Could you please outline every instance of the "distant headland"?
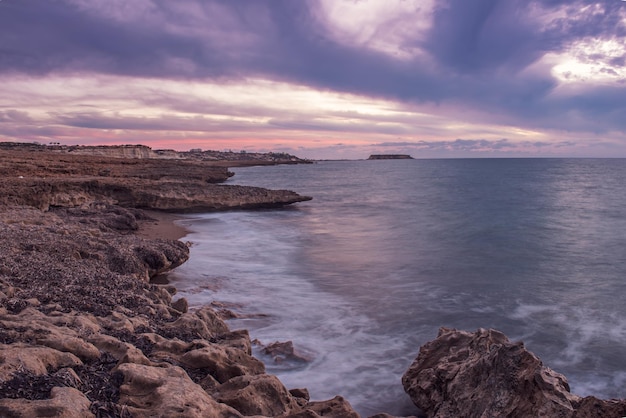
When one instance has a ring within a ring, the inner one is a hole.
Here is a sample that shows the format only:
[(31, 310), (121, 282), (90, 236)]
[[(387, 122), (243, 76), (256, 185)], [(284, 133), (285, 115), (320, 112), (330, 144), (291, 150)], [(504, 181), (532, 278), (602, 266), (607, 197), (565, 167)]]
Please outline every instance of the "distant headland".
[(0, 151), (31, 152), (43, 152), (110, 158), (121, 158), (163, 160), (181, 160), (196, 161), (229, 167), (287, 164), (311, 164), (312, 161), (304, 159), (282, 152), (274, 152), (264, 153), (240, 151), (241, 152), (225, 151), (203, 150), (199, 148), (186, 151), (177, 151), (170, 149), (159, 149), (155, 150), (145, 145), (136, 145), (132, 144), (122, 145), (62, 145), (54, 142), (49, 145), (37, 143), (5, 142), (0, 142)]
[(373, 154), (369, 156), (368, 160), (380, 160), (399, 159), (413, 159), (413, 157), (407, 154)]

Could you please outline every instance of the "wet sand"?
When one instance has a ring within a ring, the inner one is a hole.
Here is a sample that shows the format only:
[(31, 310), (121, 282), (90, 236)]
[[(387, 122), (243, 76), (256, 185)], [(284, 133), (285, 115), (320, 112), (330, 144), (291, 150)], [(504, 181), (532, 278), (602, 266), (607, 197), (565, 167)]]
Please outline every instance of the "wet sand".
[(190, 231), (179, 223), (183, 219), (176, 214), (147, 210), (143, 211), (152, 219), (142, 222), (137, 233), (140, 237), (151, 239), (164, 239), (179, 240), (187, 235)]

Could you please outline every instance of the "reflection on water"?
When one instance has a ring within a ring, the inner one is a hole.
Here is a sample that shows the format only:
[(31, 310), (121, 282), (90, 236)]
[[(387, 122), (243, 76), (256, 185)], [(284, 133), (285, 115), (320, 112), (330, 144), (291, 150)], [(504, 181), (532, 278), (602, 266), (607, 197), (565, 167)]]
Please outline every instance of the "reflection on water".
[(315, 199), (285, 210), (199, 215), (191, 218), (194, 233), (184, 239), (193, 241), (191, 259), (173, 275), (174, 285), (195, 306), (216, 301), (237, 305), (242, 318), (231, 321), (231, 328), (249, 328), (252, 337), (267, 343), (290, 340), (313, 358), (306, 367), (267, 366), (289, 387), (308, 387), (316, 400), (343, 394), (363, 415), (384, 411), (399, 415), (415, 413), (402, 389), (399, 378), (417, 354), (419, 346), (435, 337), (440, 326), (470, 330), (493, 327), (505, 332), (511, 339), (520, 339), (550, 367), (568, 376), (573, 392), (582, 395), (593, 394), (605, 397), (623, 397), (626, 372), (626, 313), (624, 280), (626, 268), (626, 197), (621, 189), (626, 179), (626, 161), (622, 160), (427, 160), (328, 162), (305, 166), (282, 166), (235, 169), (234, 183), (292, 189)]

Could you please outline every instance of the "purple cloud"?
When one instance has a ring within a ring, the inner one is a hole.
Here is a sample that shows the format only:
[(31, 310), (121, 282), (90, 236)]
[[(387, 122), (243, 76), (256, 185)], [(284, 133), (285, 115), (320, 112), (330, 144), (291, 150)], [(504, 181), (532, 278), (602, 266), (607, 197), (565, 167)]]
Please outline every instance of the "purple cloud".
[[(408, 31), (398, 41), (398, 48), (408, 51), (407, 56), (399, 57), (357, 42), (343, 42), (320, 19), (321, 8), (319, 1), (263, 0), (187, 0), (183, 1), (155, 0), (120, 1), (76, 0), (5, 0), (0, 3), (0, 75), (9, 76), (15, 74), (38, 76), (66, 74), (116, 75), (130, 77), (159, 79), (228, 81), (256, 78), (304, 85), (316, 89), (396, 101), (409, 105), (451, 105), (463, 118), (463, 108), (482, 115), (479, 122), (519, 126), (531, 129), (574, 130), (593, 133), (623, 131), (626, 127), (626, 84), (614, 80), (624, 79), (626, 54), (610, 54), (578, 46), (583, 41), (626, 43), (626, 26), (621, 23), (626, 16), (626, 3), (606, 0), (593, 2), (550, 0), (529, 1), (464, 0), (441, 0), (430, 13), (414, 17), (431, 19), (429, 29), (415, 33)], [(571, 75), (582, 87), (566, 89), (545, 57), (558, 57), (567, 53), (584, 65), (600, 65), (593, 71), (614, 81), (609, 84), (584, 84), (584, 75)], [(287, 129), (316, 129), (316, 122), (268, 114), (272, 126)], [(111, 120), (91, 121), (90, 126), (110, 126)], [(393, 20), (380, 27), (381, 33), (390, 30)], [(326, 124), (324, 130), (342, 129), (340, 125)], [(76, 123), (78, 116), (67, 115), (66, 123)], [(388, 134), (404, 134), (401, 130), (389, 127)], [(409, 15), (401, 17), (404, 23), (412, 20)], [(125, 123), (143, 124), (143, 120), (129, 121)], [(2, 122), (10, 117), (2, 113)]]

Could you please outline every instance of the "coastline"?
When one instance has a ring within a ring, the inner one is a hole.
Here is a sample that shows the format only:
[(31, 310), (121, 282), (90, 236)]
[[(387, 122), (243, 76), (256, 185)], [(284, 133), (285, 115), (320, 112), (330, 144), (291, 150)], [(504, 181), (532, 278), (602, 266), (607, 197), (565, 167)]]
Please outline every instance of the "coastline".
[[(341, 395), (325, 401), (311, 401), (306, 388), (288, 388), (275, 376), (266, 373), (264, 364), (252, 355), (252, 342), (246, 330), (231, 331), (224, 321), (227, 313), (205, 306), (190, 310), (186, 299), (177, 296), (174, 286), (153, 281), (189, 260), (189, 246), (179, 240), (192, 231), (185, 229), (180, 213), (281, 206), (309, 199), (287, 191), (273, 191), (245, 186), (215, 186), (200, 178), (190, 195), (183, 173), (173, 182), (171, 170), (164, 176), (151, 161), (153, 178), (112, 176), (110, 169), (101, 176), (69, 175), (70, 166), (46, 179), (39, 166), (26, 177), (10, 168), (1, 180), (4, 187), (0, 203), (0, 416), (45, 416), (122, 417), (229, 417), (260, 416), (290, 418), (317, 418), (323, 416), (358, 418), (358, 414)], [(563, 417), (623, 416), (626, 412), (626, 401), (603, 401), (592, 397), (582, 398), (570, 394), (565, 378), (545, 369), (539, 360), (529, 356), (521, 343), (510, 344), (502, 334), (484, 330), (471, 334), (443, 328), (437, 340), (424, 348), (401, 382), (415, 404), (432, 417), (459, 416), (471, 406), (477, 408), (470, 416), (489, 414), (504, 405), (518, 405), (531, 398), (530, 406), (549, 407)], [(494, 374), (501, 378), (500, 389), (523, 388), (483, 410), (474, 401), (477, 397), (493, 400), (494, 386), (487, 383), (482, 394), (474, 394), (475, 382), (492, 382)], [(502, 347), (503, 355), (514, 354), (503, 374), (492, 367), (494, 347)], [(472, 341), (487, 341), (486, 348), (471, 352), (461, 363), (456, 355), (449, 359), (445, 355), (481, 345)], [(281, 356), (290, 354), (289, 343), (264, 346)], [(518, 381), (511, 383), (508, 371), (522, 366)], [(441, 386), (442, 380), (458, 375), (461, 380)], [(532, 360), (529, 368), (519, 362), (520, 354)], [(538, 385), (535, 376), (545, 376), (545, 382)], [(379, 413), (371, 417), (392, 418), (389, 414)], [(527, 416), (538, 416), (529, 408)], [(441, 413), (441, 399), (447, 399)], [(463, 366), (465, 373), (454, 372)], [(437, 393), (452, 388), (459, 390)]]
[[(347, 212), (355, 217), (375, 213), (359, 211), (349, 212), (347, 206), (361, 203), (361, 189), (341, 200), (344, 206), (333, 204), (339, 199), (329, 199), (340, 193), (345, 196), (345, 188), (339, 187), (361, 178), (350, 162), (341, 170), (333, 169), (333, 180), (325, 184), (319, 180), (328, 174), (323, 167), (298, 167), (262, 168), (238, 171), (234, 181), (240, 184), (256, 184), (268, 187), (279, 187), (283, 182), (295, 190), (316, 190), (316, 200), (304, 210), (290, 210), (283, 213), (249, 211), (216, 215), (191, 225), (197, 233), (192, 236), (199, 243), (193, 247), (190, 261), (171, 276), (173, 282), (194, 307), (212, 303), (217, 307), (225, 307), (233, 310), (232, 328), (249, 328), (251, 337), (262, 342), (291, 340), (297, 352), (311, 354), (310, 363), (303, 366), (296, 364), (275, 364), (272, 357), (257, 349), (258, 358), (287, 385), (309, 387), (312, 396), (324, 399), (336, 393), (343, 394), (364, 417), (381, 410), (400, 416), (416, 414), (398, 383), (400, 373), (408, 367), (420, 344), (407, 344), (406, 340), (424, 342), (436, 335), (436, 329), (424, 333), (418, 322), (435, 325), (447, 323), (445, 317), (417, 315), (414, 322), (396, 309), (387, 309), (389, 301), (400, 300), (393, 291), (399, 287), (393, 282), (383, 284), (371, 299), (381, 296), (376, 306), (378, 318), (389, 312), (387, 324), (400, 323), (402, 335), (376, 339), (359, 333), (362, 328), (369, 335), (368, 321), (346, 321), (342, 309), (335, 309), (333, 294), (341, 292), (342, 298), (356, 304), (365, 292), (345, 290), (338, 287), (319, 293), (306, 284), (311, 283), (325, 285), (332, 282), (323, 273), (342, 271), (334, 278), (335, 283), (352, 283), (357, 287), (360, 276), (372, 284), (362, 269), (341, 270), (341, 249), (358, 249), (367, 254), (362, 237), (356, 236), (349, 246), (334, 246), (325, 258), (320, 243), (333, 243), (329, 240), (319, 240), (313, 245), (319, 226), (325, 228), (319, 232), (335, 231), (333, 237), (346, 239), (351, 229), (339, 226)], [(394, 271), (394, 266), (382, 262), (376, 276), (386, 278), (386, 273)], [(424, 294), (414, 299), (425, 305), (437, 303), (437, 298)], [(369, 235), (386, 239), (384, 227), (378, 229), (369, 224), (364, 224), (376, 232)], [(381, 251), (398, 249), (397, 245), (390, 243), (384, 247), (374, 245), (373, 249)], [(366, 355), (368, 340), (374, 341), (373, 351), (383, 355)], [(387, 205), (380, 211), (386, 215), (395, 214), (393, 205)], [(210, 276), (217, 278), (219, 285), (204, 286)], [(546, 365), (555, 364), (545, 351), (541, 355)], [(440, 311), (454, 319), (454, 307)], [(406, 190), (412, 190), (410, 182), (396, 181)], [(373, 193), (388, 197), (384, 191), (371, 187)], [(411, 254), (404, 254), (403, 262), (412, 263)], [(350, 330), (343, 335), (332, 333), (335, 329)], [(487, 320), (474, 321), (479, 326), (492, 323)], [(377, 376), (367, 386), (353, 382), (368, 382), (372, 376)], [(574, 390), (579, 395), (602, 395)], [(325, 185), (324, 190), (313, 189), (321, 183)], [(315, 254), (315, 258), (307, 258), (301, 254)], [(404, 270), (412, 273), (420, 270), (412, 268)], [(458, 385), (469, 390), (474, 386)], [(577, 376), (569, 383), (577, 384)], [(485, 365), (494, 364), (485, 358)], [(390, 222), (378, 222), (387, 227)], [(357, 352), (358, 360), (351, 361)], [(368, 163), (359, 163), (364, 169)], [(533, 347), (534, 341), (525, 341)], [(458, 325), (450, 320), (449, 326)]]
[(176, 296), (176, 288), (166, 283), (157, 285), (152, 281), (184, 263), (189, 257), (189, 247), (179, 240), (187, 234), (178, 213), (254, 208), (278, 207), (311, 199), (286, 190), (277, 191), (243, 186), (214, 185), (228, 172), (220, 168), (207, 179), (206, 165), (179, 161), (174, 164), (147, 160), (73, 156), (71, 161), (37, 150), (37, 158), (30, 152), (3, 152), (4, 170), (0, 170), (0, 324), (0, 416), (117, 417), (240, 417), (247, 416), (316, 417), (324, 415), (359, 417), (346, 400), (338, 396), (326, 401), (310, 401), (306, 388), (287, 389), (275, 376), (267, 374), (263, 363), (252, 356), (252, 342), (246, 330), (231, 331), (216, 311), (210, 307), (189, 310), (187, 300)]

